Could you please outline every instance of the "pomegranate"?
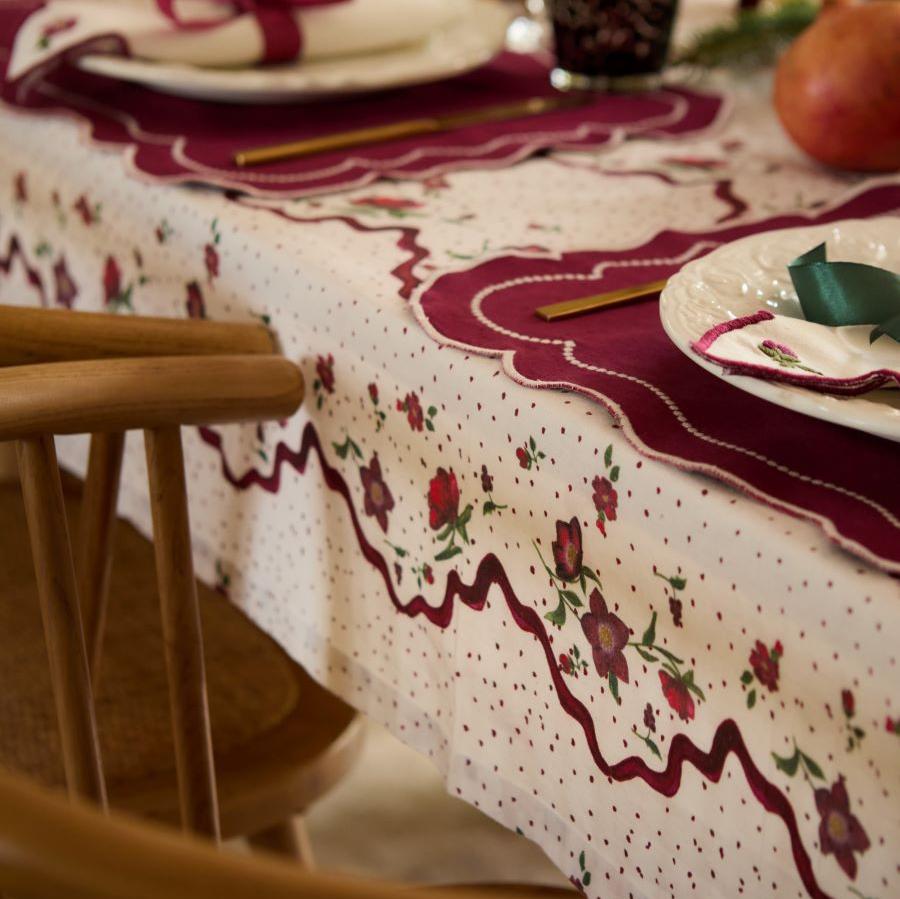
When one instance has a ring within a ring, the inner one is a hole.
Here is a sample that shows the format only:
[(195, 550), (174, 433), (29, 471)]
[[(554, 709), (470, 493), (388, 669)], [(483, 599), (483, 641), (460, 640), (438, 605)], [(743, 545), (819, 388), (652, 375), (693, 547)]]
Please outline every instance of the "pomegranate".
[(774, 95), (775, 108), (785, 129), (800, 148), (819, 161), (839, 168), (863, 171), (891, 171), (900, 169), (900, 0), (871, 0), (861, 3), (827, 3), (817, 18), (787, 49), (777, 67)]

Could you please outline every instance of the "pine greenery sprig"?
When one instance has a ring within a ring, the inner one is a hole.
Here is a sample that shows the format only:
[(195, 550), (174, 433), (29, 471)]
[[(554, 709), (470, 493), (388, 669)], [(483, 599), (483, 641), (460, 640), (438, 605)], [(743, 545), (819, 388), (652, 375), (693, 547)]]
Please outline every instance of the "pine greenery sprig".
[(783, 0), (773, 9), (741, 11), (732, 24), (715, 27), (701, 33), (673, 60), (677, 64), (685, 64), (705, 68), (723, 67), (732, 68), (752, 68), (773, 64), (783, 48), (813, 22), (820, 8), (818, 4), (807, 0)]

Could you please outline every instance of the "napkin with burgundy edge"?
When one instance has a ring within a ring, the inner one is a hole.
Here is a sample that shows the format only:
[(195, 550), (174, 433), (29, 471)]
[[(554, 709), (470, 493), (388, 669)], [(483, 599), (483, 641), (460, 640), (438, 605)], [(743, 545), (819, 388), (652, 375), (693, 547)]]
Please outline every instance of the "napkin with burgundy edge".
[(788, 267), (805, 318), (777, 316), (765, 310), (716, 325), (691, 346), (699, 355), (735, 374), (788, 383), (827, 393), (853, 395), (884, 387), (900, 387), (900, 275), (875, 266), (851, 262), (828, 262), (824, 243), (791, 261)]
[(470, 0), (233, 0), (51, 0), (27, 18), (17, 33), (6, 77), (12, 82), (61, 58), (83, 53), (100, 53), (126, 55), (159, 62), (188, 64), (203, 67), (240, 67), (302, 59), (315, 60), (381, 51), (421, 40), (465, 13)]

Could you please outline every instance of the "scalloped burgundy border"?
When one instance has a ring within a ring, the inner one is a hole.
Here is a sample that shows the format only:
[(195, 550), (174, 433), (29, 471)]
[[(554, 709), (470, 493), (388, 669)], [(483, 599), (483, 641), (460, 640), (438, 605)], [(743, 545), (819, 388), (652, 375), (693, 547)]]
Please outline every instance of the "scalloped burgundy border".
[(683, 733), (676, 734), (670, 745), (666, 767), (661, 771), (652, 770), (639, 756), (629, 756), (616, 763), (609, 763), (602, 754), (593, 720), (588, 709), (570, 690), (557, 667), (553, 648), (539, 614), (519, 600), (498, 557), (491, 552), (481, 559), (472, 584), (465, 584), (456, 569), (449, 571), (442, 603), (431, 607), (420, 593), (406, 603), (401, 601), (394, 588), (385, 558), (366, 540), (347, 484), (340, 472), (328, 464), (313, 424), (309, 421), (304, 428), (299, 449), (295, 451), (282, 442), (276, 446), (272, 474), (264, 475), (252, 468), (238, 477), (231, 468), (223, 452), (221, 435), (209, 428), (199, 428), (201, 440), (220, 454), (223, 477), (237, 490), (246, 490), (254, 486), (274, 494), (280, 489), (282, 466), (289, 465), (301, 475), (305, 474), (310, 451), (316, 452), (327, 487), (343, 497), (363, 556), (381, 575), (390, 600), (397, 612), (412, 618), (423, 616), (432, 624), (443, 629), (451, 624), (456, 599), (476, 613), (484, 609), (491, 586), (499, 586), (514, 621), (520, 629), (533, 635), (541, 645), (561, 707), (580, 724), (596, 766), (602, 774), (617, 782), (641, 779), (652, 789), (668, 798), (676, 795), (680, 787), (683, 767), (687, 762), (712, 783), (719, 783), (728, 755), (733, 753), (740, 763), (750, 789), (763, 808), (783, 821), (788, 832), (796, 868), (808, 894), (815, 899), (830, 899), (817, 882), (810, 857), (803, 844), (795, 814), (785, 794), (765, 777), (753, 761), (736, 722), (727, 718), (718, 725), (708, 752), (699, 748)]

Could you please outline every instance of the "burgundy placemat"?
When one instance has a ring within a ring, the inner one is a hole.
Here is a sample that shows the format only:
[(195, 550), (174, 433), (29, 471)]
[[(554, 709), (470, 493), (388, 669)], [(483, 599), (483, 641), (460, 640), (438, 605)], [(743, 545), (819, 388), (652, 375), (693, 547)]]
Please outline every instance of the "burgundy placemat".
[(685, 263), (724, 243), (755, 232), (900, 211), (900, 184), (876, 186), (817, 216), (783, 215), (746, 225), (698, 233), (665, 231), (633, 250), (572, 252), (552, 260), (509, 255), (495, 258), (467, 270), (443, 275), (421, 290), (413, 300), (417, 317), (436, 340), (475, 352), (503, 357), (505, 371), (515, 380), (530, 387), (572, 389), (602, 404), (619, 420), (627, 437), (645, 455), (718, 478), (781, 510), (819, 524), (838, 544), (886, 570), (900, 574), (900, 444), (792, 412), (754, 397), (701, 369), (671, 343), (660, 325), (657, 302), (642, 302), (554, 323), (545, 323), (532, 313), (537, 306), (670, 276)]
[[(0, 96), (7, 104), (31, 111), (71, 113), (89, 125), (92, 138), (99, 143), (130, 149), (129, 163), (145, 176), (165, 181), (195, 181), (267, 196), (308, 196), (364, 185), (380, 178), (421, 180), (455, 169), (505, 167), (547, 148), (592, 149), (636, 135), (673, 137), (694, 134), (713, 125), (723, 112), (724, 100), (716, 95), (673, 88), (643, 95), (599, 95), (591, 105), (510, 122), (486, 124), (457, 131), (241, 170), (230, 161), (236, 150), (431, 115), (445, 114), (551, 94), (546, 66), (533, 57), (504, 53), (489, 65), (473, 73), (430, 85), (312, 104), (235, 106), (172, 97), (135, 85), (88, 74), (64, 65), (39, 80), (15, 85), (4, 82)], [(4, 66), (15, 31), (27, 12), (22, 8), (0, 8), (0, 56)]]

